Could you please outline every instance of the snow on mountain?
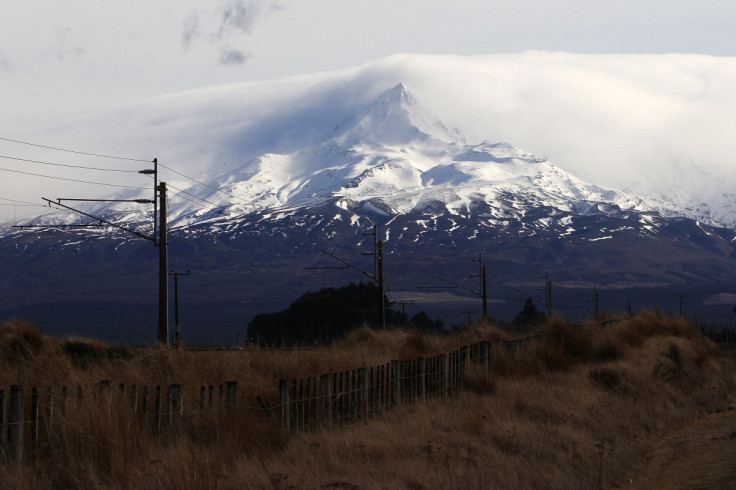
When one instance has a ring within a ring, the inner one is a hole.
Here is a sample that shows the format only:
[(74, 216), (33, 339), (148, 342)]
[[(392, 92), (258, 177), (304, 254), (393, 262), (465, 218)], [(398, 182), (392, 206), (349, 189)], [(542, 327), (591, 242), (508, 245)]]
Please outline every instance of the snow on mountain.
[[(346, 202), (378, 201), (390, 214), (405, 214), (441, 202), (450, 214), (465, 213), (476, 200), (489, 203), (496, 218), (517, 218), (533, 207), (550, 206), (560, 210), (578, 214), (599, 213), (606, 207), (644, 211), (649, 209), (642, 200), (616, 190), (586, 183), (542, 158), (525, 152), (506, 143), (467, 144), (458, 130), (451, 130), (421, 108), (403, 84), (398, 84), (353, 117), (336, 125), (331, 138), (289, 154), (265, 154), (218, 178), (222, 192), (204, 188), (197, 189), (203, 198), (226, 208), (216, 213), (223, 218), (271, 208), (317, 206), (329, 200), (344, 208)], [(197, 209), (186, 204), (176, 210), (177, 217), (191, 224), (204, 217), (210, 218), (216, 210), (210, 206)]]
[[(194, 183), (183, 178), (168, 182), (170, 194), (169, 218), (172, 228), (181, 228), (209, 221), (233, 220), (251, 213), (315, 207), (330, 202), (343, 209), (353, 208), (355, 203), (366, 203), (386, 214), (399, 215), (410, 213), (469, 215), (478, 203), (483, 203), (491, 220), (521, 219), (532, 209), (551, 208), (565, 215), (604, 214), (612, 210), (652, 211), (670, 215), (684, 214), (675, 207), (652, 199), (647, 201), (616, 190), (584, 182), (546, 160), (505, 143), (467, 144), (459, 130), (449, 128), (422, 108), (401, 82), (349, 117), (335, 123), (331, 133), (321, 128), (315, 134), (330, 134), (325, 138), (289, 153), (264, 153), (206, 182)], [(126, 223), (152, 223), (150, 206), (105, 203), (81, 207), (91, 214)], [(152, 198), (152, 191), (127, 191), (116, 198)], [(28, 220), (38, 224), (59, 222), (57, 214)], [(79, 221), (67, 213), (63, 223)]]

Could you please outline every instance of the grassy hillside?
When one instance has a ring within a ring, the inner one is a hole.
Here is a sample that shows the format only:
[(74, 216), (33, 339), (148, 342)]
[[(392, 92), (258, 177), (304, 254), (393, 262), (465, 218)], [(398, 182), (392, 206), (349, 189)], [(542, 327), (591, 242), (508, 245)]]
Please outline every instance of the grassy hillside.
[[(84, 339), (60, 340), (44, 336), (20, 321), (0, 327), (0, 389), (8, 390), (12, 384), (56, 390), (52, 429), (43, 426), (35, 453), (28, 446), (22, 464), (0, 464), (2, 488), (578, 488), (585, 489), (621, 486), (644, 465), (640, 457), (650, 441), (711, 413), (732, 411), (736, 405), (736, 361), (704, 339), (685, 321), (647, 312), (638, 317), (574, 326), (557, 317), (541, 328), (549, 334), (511, 358), (495, 354), (490, 372), (477, 367), (466, 372), (464, 388), (457, 396), (397, 407), (366, 421), (285, 434), (270, 408), (278, 406), (278, 381), (383, 364), (392, 359), (428, 357), (483, 340), (510, 339), (510, 335), (487, 323), (444, 337), (411, 331), (359, 329), (330, 347), (301, 350), (267, 350), (210, 352), (145, 350), (106, 345)], [(182, 384), (185, 402), (184, 419), (155, 433), (151, 418), (134, 413), (129, 392), (123, 396), (116, 390), (120, 383), (130, 386)], [(238, 381), (239, 397), (237, 409), (199, 409), (201, 386), (218, 386), (229, 381)], [(62, 385), (74, 393), (82, 385), (84, 397), (71, 396), (65, 414), (59, 406)], [(100, 380), (112, 380), (113, 390), (103, 396), (98, 388)]]

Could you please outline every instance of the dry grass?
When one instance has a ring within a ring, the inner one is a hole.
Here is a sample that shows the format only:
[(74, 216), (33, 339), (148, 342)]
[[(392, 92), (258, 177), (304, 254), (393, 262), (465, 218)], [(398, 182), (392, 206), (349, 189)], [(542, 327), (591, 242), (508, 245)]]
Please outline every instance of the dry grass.
[[(551, 320), (542, 338), (510, 358), (497, 341), (490, 372), (476, 365), (465, 371), (464, 391), (454, 397), (401, 406), (368, 421), (287, 435), (266, 412), (252, 408), (278, 404), (277, 381), (384, 364), (389, 360), (428, 357), (482, 340), (509, 340), (509, 335), (488, 323), (448, 336), (411, 331), (374, 331), (365, 326), (327, 348), (225, 352), (126, 350), (82, 339), (69, 342), (42, 336), (25, 323), (16, 322), (0, 326), (0, 389), (16, 383), (27, 386), (86, 386), (84, 399), (71, 398), (67, 415), (55, 414), (53, 429), (41, 452), (18, 467), (0, 464), (2, 488), (571, 488), (620, 487), (637, 467), (644, 440), (654, 434), (663, 434), (709, 412), (735, 407), (736, 371), (733, 361), (683, 321), (649, 313), (634, 318), (573, 326), (558, 317)], [(133, 413), (130, 398), (119, 397), (116, 385), (182, 383), (186, 394), (185, 407), (197, 406), (200, 385), (217, 385), (230, 380), (238, 381), (241, 397), (239, 409), (203, 415), (189, 408), (180, 423), (155, 435), (151, 421)], [(114, 380), (112, 394), (101, 397), (92, 390), (102, 378)]]

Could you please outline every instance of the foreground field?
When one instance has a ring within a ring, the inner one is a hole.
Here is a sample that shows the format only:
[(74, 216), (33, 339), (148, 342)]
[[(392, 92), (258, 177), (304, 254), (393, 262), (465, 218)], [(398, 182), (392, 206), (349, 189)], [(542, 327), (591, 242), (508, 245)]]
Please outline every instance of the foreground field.
[[(728, 432), (736, 412), (736, 362), (683, 321), (649, 313), (629, 319), (616, 319), (577, 327), (555, 318), (542, 328), (546, 335), (512, 357), (495, 354), (489, 370), (474, 367), (466, 372), (463, 390), (451, 397), (397, 407), (363, 421), (305, 431), (283, 431), (273, 407), (278, 406), (278, 380), (323, 374), (440, 354), (482, 340), (508, 339), (509, 335), (486, 323), (453, 335), (437, 336), (400, 330), (374, 331), (363, 327), (328, 348), (223, 352), (133, 350), (76, 339), (64, 341), (43, 337), (22, 323), (8, 324), (0, 329), (0, 386), (97, 386), (100, 380), (137, 385), (178, 383), (193, 396), (201, 386), (238, 381), (239, 409), (200, 413), (187, 407), (181, 427), (158, 431), (123, 403), (105, 404), (88, 396), (78, 409), (56, 417), (42, 448), (19, 463), (0, 464), (2, 488), (592, 488), (630, 487), (647, 488), (718, 487), (732, 480), (734, 439)], [(690, 481), (667, 469), (673, 460), (712, 465), (709, 474), (698, 475), (679, 462), (677, 467)]]

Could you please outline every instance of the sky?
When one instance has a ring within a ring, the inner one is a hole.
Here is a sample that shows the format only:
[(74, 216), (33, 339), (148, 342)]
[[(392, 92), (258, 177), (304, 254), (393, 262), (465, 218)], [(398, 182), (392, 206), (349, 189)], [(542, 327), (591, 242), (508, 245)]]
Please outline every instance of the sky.
[[(637, 170), (652, 154), (667, 154), (667, 162), (688, 166), (686, 173), (714, 169), (715, 180), (728, 173), (733, 138), (736, 78), (736, 4), (723, 0), (588, 0), (450, 1), (240, 0), (124, 0), (76, 0), (72, 2), (3, 0), (0, 21), (0, 104), (0, 155), (29, 159), (63, 160), (59, 153), (7, 141), (14, 140), (101, 154), (122, 154), (148, 158), (155, 147), (156, 129), (164, 123), (175, 132), (181, 110), (167, 106), (160, 96), (198, 89), (197, 101), (207, 97), (207, 87), (238, 83), (273, 94), (263, 87), (299, 88), (294, 94), (311, 94), (309, 86), (338, 73), (386, 73), (406, 75), (408, 87), (445, 121), (462, 129), (470, 139), (501, 139), (546, 156), (584, 178), (623, 187), (636, 182), (619, 174)], [(76, 186), (0, 170), (0, 218), (12, 219), (38, 211), (23, 205), (60, 188), (78, 193)], [(196, 122), (212, 122), (211, 117), (192, 117), (184, 134), (191, 140)], [(0, 159), (0, 169), (27, 169), (21, 161)], [(250, 102), (243, 109), (269, 112), (269, 105)], [(97, 132), (91, 121), (107, 121), (106, 133)], [(197, 171), (183, 155), (177, 155), (187, 172)], [(677, 185), (678, 167), (671, 167), (670, 185)], [(167, 100), (183, 104), (188, 96), (179, 94)], [(146, 112), (163, 106), (166, 117)], [(406, 58), (392, 56), (400, 53), (431, 55)], [(147, 144), (131, 145), (132, 138), (147, 139)], [(593, 169), (589, 163), (593, 158), (602, 162)]]

